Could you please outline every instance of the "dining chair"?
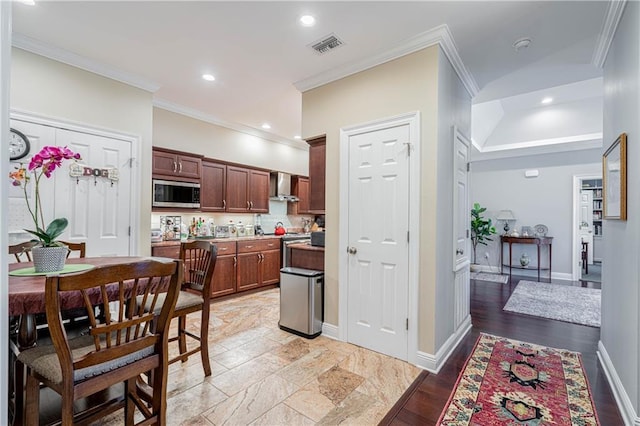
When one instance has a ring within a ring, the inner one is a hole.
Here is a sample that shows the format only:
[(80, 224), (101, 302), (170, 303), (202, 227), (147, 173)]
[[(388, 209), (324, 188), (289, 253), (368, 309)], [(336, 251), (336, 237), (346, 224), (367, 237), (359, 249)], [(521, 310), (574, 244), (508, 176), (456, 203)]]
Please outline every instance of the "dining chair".
[(31, 254), (30, 256), (31, 249), (36, 243), (32, 241), (25, 242), (9, 246), (9, 255), (13, 254), (17, 262), (19, 263), (23, 262), (22, 255), (26, 256), (26, 262), (31, 262)]
[[(178, 341), (179, 354), (169, 360), (170, 364), (179, 361), (186, 362), (191, 355), (200, 352), (205, 376), (211, 375), (208, 347), (208, 333), (210, 310), (211, 284), (217, 257), (217, 247), (212, 243), (205, 241), (181, 242), (180, 251), (180, 258), (183, 262), (184, 272), (184, 279), (173, 316), (178, 319), (178, 335), (170, 338), (169, 342)], [(200, 326), (200, 333), (197, 335), (187, 330), (187, 314), (201, 311)], [(187, 336), (198, 342), (197, 346), (187, 351)]]
[[(88, 271), (72, 274), (46, 276), (46, 310), (52, 345), (39, 345), (18, 354), (16, 371), (22, 371), (26, 368), (26, 389), (20, 380), (16, 384), (16, 412), (24, 414), (24, 424), (19, 418), (19, 424), (37, 425), (39, 420), (39, 397), (41, 384), (60, 394), (62, 399), (61, 426), (93, 422), (124, 406), (124, 424), (133, 426), (135, 407), (145, 416), (144, 424), (166, 424), (166, 394), (168, 362), (168, 330), (179, 291), (183, 270), (180, 260), (164, 261), (149, 259), (143, 261), (97, 267)], [(64, 329), (60, 312), (64, 304), (74, 300), (83, 303), (90, 321), (89, 333), (70, 340)], [(118, 383), (124, 383), (124, 397), (97, 404), (82, 412), (74, 413), (74, 401), (96, 394)], [(150, 371), (153, 379), (150, 394), (142, 393), (143, 386), (137, 384), (141, 376)], [(98, 321), (93, 313), (94, 304), (101, 304), (105, 313), (103, 322)]]
[(86, 252), (86, 242), (75, 243), (69, 242), (61, 241), (59, 242), (67, 246), (68, 246), (69, 250), (67, 254), (67, 258), (69, 258), (72, 252), (78, 252), (78, 257), (81, 258), (85, 258)]

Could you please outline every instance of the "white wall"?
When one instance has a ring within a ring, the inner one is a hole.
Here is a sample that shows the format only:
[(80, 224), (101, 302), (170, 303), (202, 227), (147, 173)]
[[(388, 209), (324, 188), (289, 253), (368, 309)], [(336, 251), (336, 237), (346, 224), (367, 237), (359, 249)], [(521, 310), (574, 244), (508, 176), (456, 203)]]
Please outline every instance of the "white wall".
[[(552, 264), (553, 274), (560, 278), (571, 279), (565, 274), (571, 274), (573, 226), (573, 175), (592, 174), (597, 175), (601, 173), (601, 152), (597, 150), (585, 150), (575, 152), (473, 162), (471, 166), (470, 181), (470, 201), (472, 206), (475, 201), (487, 208), (486, 216), (494, 220), (500, 210), (512, 210), (517, 220), (515, 224), (518, 230), (523, 226), (546, 225), (549, 231), (548, 235), (553, 237)], [(478, 245), (478, 263), (484, 264), (484, 253), (489, 252), (491, 265), (495, 267), (499, 264), (499, 234), (488, 247)], [(535, 246), (514, 246), (513, 258), (515, 264), (523, 252), (527, 252), (531, 260), (531, 266), (535, 266), (537, 255)], [(530, 169), (536, 169), (540, 172), (538, 178), (525, 178), (524, 172)], [(502, 233), (503, 222), (496, 224), (498, 234)], [(534, 275), (525, 271), (518, 270), (519, 275)], [(548, 259), (541, 252), (541, 258)]]
[(168, 148), (199, 154), (207, 157), (265, 169), (282, 171), (294, 174), (308, 176), (308, 146), (300, 149), (279, 143), (269, 141), (253, 136), (155, 107), (153, 111), (153, 146)]
[(603, 279), (601, 341), (607, 353), (628, 398), (635, 415), (635, 425), (639, 422), (637, 415), (640, 408), (639, 377), (640, 358), (639, 354), (640, 320), (639, 314), (640, 298), (639, 282), (640, 248), (638, 241), (640, 234), (640, 192), (637, 187), (640, 180), (640, 123), (640, 33), (640, 3), (632, 1), (627, 3), (604, 67), (604, 151), (623, 131), (628, 135), (627, 164), (627, 221), (607, 220), (603, 222), (604, 245), (602, 279)]
[(454, 288), (453, 283), (454, 277), (452, 268), (453, 238), (453, 193), (454, 181), (453, 176), (454, 150), (453, 127), (456, 126), (461, 133), (469, 139), (471, 128), (471, 98), (442, 50), (439, 50), (438, 71), (438, 130), (437, 143), (438, 147), (437, 156), (437, 216), (436, 239), (438, 246), (436, 264), (436, 282), (435, 299), (437, 300), (435, 316), (436, 323), (435, 334), (435, 346), (438, 350), (454, 332)]

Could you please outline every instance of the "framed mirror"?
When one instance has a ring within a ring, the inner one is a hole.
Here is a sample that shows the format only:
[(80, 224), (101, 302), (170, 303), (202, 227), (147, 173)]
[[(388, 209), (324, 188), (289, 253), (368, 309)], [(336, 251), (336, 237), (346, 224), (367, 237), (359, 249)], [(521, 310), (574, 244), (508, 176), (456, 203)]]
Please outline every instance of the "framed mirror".
[(627, 220), (626, 197), (626, 134), (622, 133), (603, 155), (603, 207), (604, 219)]

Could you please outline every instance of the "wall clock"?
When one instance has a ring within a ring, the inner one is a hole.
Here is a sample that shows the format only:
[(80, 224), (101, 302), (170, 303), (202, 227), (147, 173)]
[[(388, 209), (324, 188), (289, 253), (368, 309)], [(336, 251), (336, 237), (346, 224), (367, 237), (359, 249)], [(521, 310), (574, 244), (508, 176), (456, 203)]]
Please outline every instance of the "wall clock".
[(21, 132), (15, 129), (11, 128), (10, 131), (9, 149), (10, 161), (18, 160), (24, 157), (29, 154), (30, 148), (30, 143), (27, 137)]

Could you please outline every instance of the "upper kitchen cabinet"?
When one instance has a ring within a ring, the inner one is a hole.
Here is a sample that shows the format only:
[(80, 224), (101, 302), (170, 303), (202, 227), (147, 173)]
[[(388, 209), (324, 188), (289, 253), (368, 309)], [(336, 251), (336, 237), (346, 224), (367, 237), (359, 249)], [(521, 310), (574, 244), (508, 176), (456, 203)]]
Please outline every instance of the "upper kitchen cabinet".
[(297, 176), (293, 176), (291, 180), (291, 193), (298, 198), (298, 202), (291, 202), (287, 203), (288, 214), (295, 215), (309, 214), (309, 180), (307, 177)]
[(211, 212), (222, 212), (226, 211), (226, 191), (227, 165), (206, 159), (202, 160), (202, 171), (201, 188), (200, 203), (202, 211)]
[(228, 165), (227, 167), (226, 186), (226, 211), (237, 213), (269, 213), (269, 183), (270, 179), (269, 172), (260, 170)]
[(310, 145), (309, 154), (309, 212), (315, 214), (325, 214), (325, 169), (326, 147), (326, 136), (315, 138), (306, 141)]
[(155, 177), (159, 177), (177, 180), (194, 181), (199, 181), (201, 176), (201, 157), (166, 149), (154, 148), (152, 156), (152, 173)]

